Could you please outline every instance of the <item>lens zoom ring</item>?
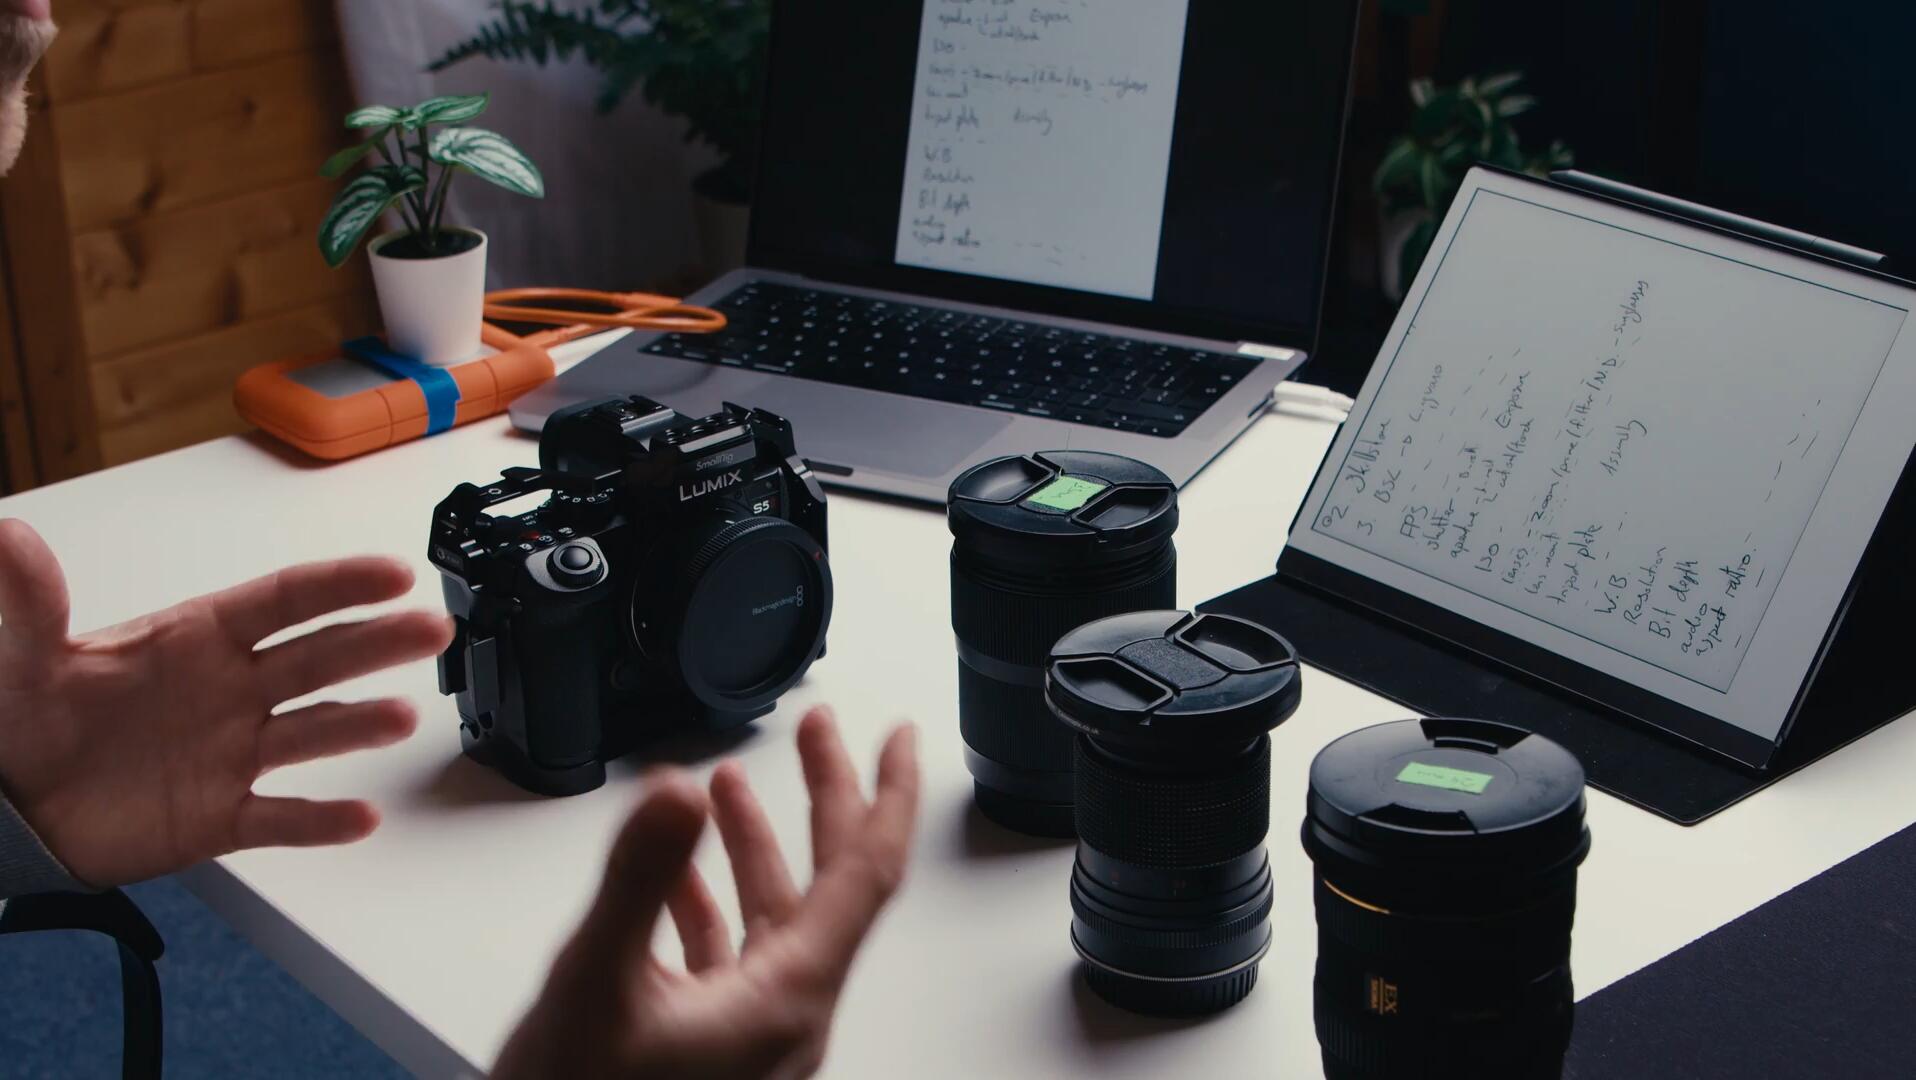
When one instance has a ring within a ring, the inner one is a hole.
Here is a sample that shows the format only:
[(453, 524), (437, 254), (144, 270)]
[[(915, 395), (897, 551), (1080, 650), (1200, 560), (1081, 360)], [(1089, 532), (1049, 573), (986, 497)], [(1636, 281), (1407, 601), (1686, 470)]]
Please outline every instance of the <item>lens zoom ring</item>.
[(1230, 762), (1220, 774), (1169, 776), (1132, 770), (1089, 747), (1084, 736), (1076, 740), (1075, 800), (1079, 838), (1105, 855), (1138, 866), (1160, 868), (1197, 868), (1225, 862), (1264, 842), (1269, 826), (1270, 740), (1262, 735), (1255, 749)]
[(955, 557), (951, 577), (951, 611), (955, 635), (973, 649), (1008, 663), (1037, 667), (1043, 664), (1057, 640), (1076, 627), (1110, 615), (1176, 606), (1175, 553), (1168, 539), (1162, 552), (1141, 569), (1139, 576), (1113, 586), (1085, 582), (1081, 592), (1072, 592), (1068, 581), (1059, 583), (1059, 592), (1046, 595), (1010, 591), (984, 583), (966, 572)]
[(1072, 768), (1074, 734), (1050, 712), (1038, 688), (1015, 686), (987, 677), (960, 662), (958, 675), (960, 728), (964, 741), (977, 753), (1001, 763), (1023, 769), (1063, 773)]
[(1075, 888), (1070, 896), (1075, 917), (1094, 933), (1122, 941), (1129, 947), (1172, 950), (1204, 948), (1229, 942), (1264, 925), (1274, 908), (1274, 891), (1267, 891), (1252, 912), (1222, 925), (1192, 930), (1160, 930), (1112, 920), (1085, 903)]

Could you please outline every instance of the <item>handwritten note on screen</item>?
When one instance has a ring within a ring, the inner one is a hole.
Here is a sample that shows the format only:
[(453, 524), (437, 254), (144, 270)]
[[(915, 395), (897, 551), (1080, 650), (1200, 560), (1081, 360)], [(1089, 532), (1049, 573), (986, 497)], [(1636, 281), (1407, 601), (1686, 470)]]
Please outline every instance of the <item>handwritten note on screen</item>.
[(1504, 193), (1476, 190), (1423, 298), (1373, 397), (1352, 414), (1353, 440), (1301, 526), (1716, 692), (1728, 692), (1764, 619), (1793, 617), (1769, 605), (1905, 320), (1901, 309), (1771, 269)]
[(925, 0), (895, 259), (898, 263), (1143, 299), (1153, 295), (1187, 7), (1183, 0)]

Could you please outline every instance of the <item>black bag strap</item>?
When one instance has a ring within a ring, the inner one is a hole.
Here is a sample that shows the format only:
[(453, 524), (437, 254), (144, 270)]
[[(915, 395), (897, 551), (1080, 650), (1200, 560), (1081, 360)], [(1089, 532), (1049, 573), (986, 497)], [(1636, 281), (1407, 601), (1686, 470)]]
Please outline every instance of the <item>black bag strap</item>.
[(124, 1023), (122, 1076), (127, 1080), (156, 1080), (161, 1076), (163, 1044), (161, 988), (156, 965), (164, 950), (162, 937), (133, 901), (118, 889), (97, 893), (48, 893), (10, 899), (0, 909), (0, 935), (51, 930), (89, 930), (113, 937), (119, 950)]

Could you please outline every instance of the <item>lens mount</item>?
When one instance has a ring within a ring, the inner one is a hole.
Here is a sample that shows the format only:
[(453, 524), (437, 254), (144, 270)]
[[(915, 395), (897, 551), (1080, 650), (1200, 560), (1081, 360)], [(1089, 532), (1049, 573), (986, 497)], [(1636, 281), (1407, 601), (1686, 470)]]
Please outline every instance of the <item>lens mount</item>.
[[(736, 715), (741, 721), (764, 711), (802, 677), (822, 648), (833, 602), (832, 578), (823, 547), (804, 529), (786, 519), (756, 516), (710, 526), (677, 568), (672, 616), (655, 624), (672, 635), (659, 652), (676, 664), (682, 682), (693, 699), (717, 716)], [(633, 632), (640, 633), (637, 603), (632, 610)]]

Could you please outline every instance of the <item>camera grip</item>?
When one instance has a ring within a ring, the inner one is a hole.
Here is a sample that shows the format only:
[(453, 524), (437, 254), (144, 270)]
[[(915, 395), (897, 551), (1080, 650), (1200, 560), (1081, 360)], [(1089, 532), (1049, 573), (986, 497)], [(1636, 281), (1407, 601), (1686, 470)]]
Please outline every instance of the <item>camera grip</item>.
[(534, 767), (547, 769), (566, 768), (595, 760), (601, 748), (609, 674), (617, 661), (621, 634), (609, 596), (601, 596), (594, 602), (529, 603), (513, 620), (513, 648), (520, 685), (527, 755)]

